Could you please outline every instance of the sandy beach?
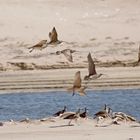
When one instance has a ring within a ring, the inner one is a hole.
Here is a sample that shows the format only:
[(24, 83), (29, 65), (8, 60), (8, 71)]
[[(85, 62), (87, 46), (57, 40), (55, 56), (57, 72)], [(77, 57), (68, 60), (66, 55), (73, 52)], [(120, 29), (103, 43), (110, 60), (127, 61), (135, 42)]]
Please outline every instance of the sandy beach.
[(97, 128), (95, 120), (89, 119), (81, 119), (76, 122), (78, 123), (75, 123), (75, 121), (72, 122), (73, 126), (68, 126), (68, 120), (64, 120), (56, 118), (56, 119), (49, 120), (49, 119), (45, 122), (33, 121), (35, 122), (25, 123), (8, 123), (8, 122), (2, 127), (0, 127), (0, 135), (2, 140), (9, 140), (13, 139), (16, 140), (21, 139), (21, 140), (25, 139), (32, 140), (43, 140), (48, 139), (53, 140), (60, 139), (64, 140), (65, 139), (71, 140), (70, 139), (78, 140), (77, 139), (85, 140), (86, 139), (92, 140), (90, 139), (100, 140), (105, 139), (110, 140), (114, 139), (115, 140), (128, 140), (133, 137), (133, 140), (139, 140), (140, 135), (139, 133), (140, 129), (140, 125), (135, 123), (124, 123), (120, 125), (109, 125), (108, 127), (108, 123), (101, 124)]
[[(29, 0), (31, 1), (23, 0), (0, 0), (0, 32), (1, 30), (0, 39), (0, 95), (8, 93), (22, 93), (47, 92), (51, 90), (66, 90), (67, 88), (72, 86), (75, 72), (80, 70), (82, 79), (88, 72), (88, 66), (87, 55), (90, 52), (95, 62), (97, 72), (106, 74), (99, 78), (100, 79), (90, 81), (86, 90), (106, 90), (129, 89), (140, 89), (140, 65), (138, 62), (137, 64), (138, 56), (140, 30), (139, 26), (140, 18), (140, 1), (136, 0), (85, 0), (70, 0)], [(64, 120), (59, 118), (49, 118), (44, 122), (35, 119), (28, 123), (20, 122), (2, 122), (3, 126), (0, 126), (0, 140), (57, 140), (59, 139), (64, 140), (104, 140), (140, 140), (140, 124), (136, 123), (124, 122), (119, 125), (108, 125), (111, 124), (107, 122), (101, 123), (97, 128), (96, 121), (92, 119), (81, 119), (76, 122), (73, 122), (74, 125), (68, 126), (68, 120)], [(42, 50), (35, 49), (30, 53), (28, 48), (45, 39), (49, 40), (49, 33), (55, 26), (58, 33), (58, 39), (63, 43), (56, 45), (52, 45), (48, 46)], [(73, 62), (69, 62), (63, 54), (59, 55), (56, 55), (56, 51), (61, 51), (64, 49), (71, 49), (76, 51), (72, 54), (73, 58)], [(82, 85), (86, 82), (83, 80)]]
[[(53, 91), (58, 90), (56, 91), (62, 90), (67, 92), (67, 89), (73, 85), (74, 77), (75, 72), (80, 70), (82, 79), (88, 73), (88, 69), (86, 68), (78, 68), (76, 69), (66, 69), (44, 70), (20, 71), (12, 72), (14, 71), (1, 72), (0, 75), (1, 76), (0, 83), (0, 94), (9, 93), (18, 93), (23, 92), (21, 93), (36, 92), (44, 92)], [(95, 80), (91, 80), (88, 85), (88, 88), (85, 90), (103, 90), (132, 89), (140, 89), (140, 67), (119, 67), (111, 68), (113, 67), (105, 68), (101, 67), (103, 68), (97, 68), (98, 72), (101, 73), (105, 74), (100, 78)], [(82, 83), (83, 87), (85, 85), (87, 81), (83, 80)]]

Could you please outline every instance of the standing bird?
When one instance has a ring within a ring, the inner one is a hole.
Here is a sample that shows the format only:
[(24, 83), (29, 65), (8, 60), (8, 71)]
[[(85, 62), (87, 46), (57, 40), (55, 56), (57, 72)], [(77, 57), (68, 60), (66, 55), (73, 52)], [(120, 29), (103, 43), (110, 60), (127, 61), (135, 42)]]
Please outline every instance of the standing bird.
[(64, 113), (63, 119), (70, 119), (69, 123), (67, 124), (70, 125), (72, 121), (72, 120), (76, 120), (77, 122), (77, 120), (80, 116), (79, 117), (80, 113), (80, 109), (79, 108), (77, 112), (73, 112), (69, 113), (69, 111), (67, 114), (67, 111), (65, 115)]
[(85, 106), (85, 111), (79, 114), (81, 115), (78, 115), (82, 118), (87, 118), (87, 108)]
[(102, 76), (104, 74), (99, 73), (101, 74), (97, 74), (95, 67), (95, 65), (90, 53), (89, 53), (87, 57), (88, 59), (88, 68), (89, 74), (84, 77), (84, 80), (96, 79)]
[(96, 119), (97, 117), (97, 123), (101, 120), (99, 119), (104, 119), (109, 117), (110, 118), (111, 118), (110, 114), (111, 112), (111, 108), (108, 108), (106, 105), (106, 103), (104, 109), (94, 114), (95, 117), (93, 118)]
[(73, 53), (77, 51), (69, 49), (65, 49), (61, 51), (57, 51), (56, 53), (57, 55), (64, 54), (64, 55), (67, 59), (68, 61), (73, 62), (72, 52)]
[(40, 49), (41, 50), (47, 46), (47, 40), (41, 40), (40, 42), (33, 46), (28, 48), (28, 49), (32, 49), (29, 51), (30, 53), (35, 49)]
[(54, 44), (52, 43), (60, 44), (62, 42), (58, 40), (58, 35), (56, 30), (54, 26), (51, 32), (49, 32), (49, 36), (50, 40), (49, 44)]
[(65, 111), (66, 113), (66, 106), (64, 106), (64, 109), (59, 111), (52, 115), (55, 116), (59, 116), (63, 114)]
[(75, 74), (75, 77), (74, 81), (73, 86), (74, 87), (67, 89), (71, 91), (71, 89), (73, 93), (72, 96), (76, 95), (75, 94), (75, 90), (76, 91), (82, 96), (87, 94), (85, 94), (85, 89), (88, 87), (84, 86), (82, 88), (81, 84), (82, 80), (81, 79), (80, 71), (77, 71)]

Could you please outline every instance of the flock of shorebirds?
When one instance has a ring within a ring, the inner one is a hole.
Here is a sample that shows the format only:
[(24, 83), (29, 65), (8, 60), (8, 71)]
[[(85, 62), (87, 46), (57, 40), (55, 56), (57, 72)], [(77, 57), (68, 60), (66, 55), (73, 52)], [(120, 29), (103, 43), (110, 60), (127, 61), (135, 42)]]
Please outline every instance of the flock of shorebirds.
[[(82, 96), (85, 95), (86, 95), (85, 90), (88, 86), (86, 85), (88, 84), (90, 80), (94, 80), (102, 76), (104, 74), (100, 73), (98, 74), (96, 70), (95, 65), (90, 52), (89, 53), (87, 56), (88, 64), (88, 75), (85, 75), (83, 80), (87, 81), (83, 87), (82, 85), (81, 72), (79, 71), (78, 70), (75, 74), (73, 85), (72, 87), (67, 89), (68, 91), (72, 91), (72, 96), (74, 96), (76, 92), (77, 93)], [(105, 104), (104, 109), (103, 109), (98, 112), (94, 114), (94, 119), (97, 119), (97, 123), (101, 122), (99, 121), (101, 120), (110, 119), (112, 120), (110, 124), (114, 124), (119, 125), (121, 121), (137, 122), (139, 123), (135, 118), (122, 112), (113, 112), (111, 108), (106, 105)], [(66, 112), (67, 108), (68, 107), (64, 106), (64, 109), (59, 111), (54, 114), (53, 115), (53, 116), (58, 117), (58, 116), (63, 119), (70, 119), (69, 124), (67, 125), (71, 125), (72, 120), (76, 120), (79, 118), (87, 118), (87, 108), (84, 109), (84, 112), (81, 112), (81, 109), (79, 109), (75, 112)], [(58, 35), (56, 30), (54, 26), (52, 30), (49, 34), (50, 41), (48, 43), (47, 40), (43, 40), (41, 41), (35, 45), (29, 48), (29, 52), (31, 53), (34, 49), (38, 49), (41, 50), (49, 46), (50, 45), (56, 45), (61, 43), (64, 41), (59, 41), (58, 39)], [(58, 55), (62, 54), (66, 57), (69, 62), (73, 62), (72, 52), (73, 53), (77, 51), (69, 49), (63, 49), (65, 50), (58, 51), (54, 54)], [(138, 55), (138, 59), (137, 63), (140, 63), (140, 45), (139, 47)]]
[[(81, 72), (79, 71), (78, 70), (75, 74), (73, 85), (72, 87), (67, 89), (68, 91), (72, 91), (72, 96), (74, 96), (76, 92), (77, 93), (82, 96), (85, 95), (86, 95), (85, 90), (88, 86), (86, 85), (88, 84), (90, 80), (94, 80), (102, 76), (104, 74), (100, 73), (98, 74), (96, 70), (95, 65), (90, 52), (89, 53), (87, 57), (88, 63), (88, 75), (85, 75), (83, 80), (87, 81), (83, 87), (82, 85)], [(98, 112), (94, 114), (94, 119), (97, 119), (97, 123), (101, 122), (100, 121), (100, 120), (111, 119), (111, 123), (109, 124), (114, 124), (119, 125), (121, 121), (137, 122), (139, 123), (135, 118), (122, 112), (113, 112), (111, 108), (106, 105), (105, 104), (104, 109), (103, 109)], [(67, 108), (68, 107), (64, 106), (64, 109), (59, 111), (52, 115), (56, 117), (58, 117), (58, 116), (63, 119), (70, 119), (68, 125), (71, 125), (72, 120), (76, 120), (79, 118), (87, 118), (87, 108), (84, 109), (84, 112), (81, 112), (81, 109), (79, 109), (75, 112), (67, 112)], [(37, 49), (41, 50), (49, 46), (50, 45), (56, 45), (61, 43), (63, 41), (59, 41), (58, 39), (58, 35), (56, 30), (54, 26), (52, 30), (49, 34), (50, 41), (48, 43), (47, 40), (45, 40), (40, 41), (40, 42), (33, 46), (28, 48), (30, 53), (35, 49)], [(68, 61), (73, 62), (72, 54), (73, 52), (74, 54), (75, 50), (67, 49), (63, 49), (65, 50), (57, 51), (55, 54), (57, 55), (64, 54)], [(140, 48), (139, 46), (138, 59), (137, 63), (140, 63)], [(24, 120), (21, 120), (21, 122), (29, 122), (29, 120), (28, 118)], [(45, 120), (41, 120), (39, 121), (43, 121)]]
[[(86, 95), (85, 90), (88, 86), (87, 86), (90, 80), (94, 80), (102, 76), (103, 75), (102, 73), (98, 74), (96, 70), (95, 65), (90, 52), (89, 53), (87, 57), (88, 63), (88, 73), (89, 71), (88, 75), (85, 76), (83, 80), (87, 81), (84, 83), (86, 83), (83, 87), (82, 84), (81, 73), (82, 72), (78, 71), (75, 73), (75, 77), (74, 80), (73, 85), (72, 87), (67, 89), (68, 91), (72, 91), (73, 95), (72, 93), (73, 97), (75, 94), (75, 92), (82, 96), (85, 95)], [(58, 40), (58, 34), (55, 27), (54, 26), (51, 32), (49, 32), (49, 37), (50, 41), (48, 42), (47, 40), (43, 40), (38, 43), (37, 44), (33, 46), (28, 48), (30, 53), (35, 49), (37, 49), (41, 50), (49, 46), (50, 45), (57, 45), (65, 41), (62, 41)], [(77, 51), (75, 50), (67, 49), (63, 49), (65, 50), (57, 51), (54, 53), (57, 55), (63, 54), (66, 57), (69, 62), (73, 62), (72, 52), (73, 53)], [(138, 62), (137, 60), (136, 65), (139, 64), (140, 64), (140, 47), (139, 45), (138, 58)]]
[[(92, 118), (88, 116), (88, 110), (85, 106), (84, 110), (79, 108), (76, 112), (68, 111), (67, 112), (67, 108), (65, 105), (64, 108), (62, 110), (55, 112), (57, 113), (52, 114), (53, 117), (38, 119), (40, 120), (32, 120), (28, 118), (23, 119), (18, 121), (18, 122), (11, 120), (8, 122), (16, 124), (19, 122), (20, 123), (26, 123), (43, 122), (55, 122), (57, 117), (58, 120), (59, 119), (64, 120), (68, 120), (68, 124), (65, 126), (72, 126), (75, 124), (71, 123), (74, 121), (79, 124), (78, 121), (78, 119), (80, 123), (81, 121), (79, 120), (83, 119), (85, 120), (89, 119), (94, 121), (96, 127), (106, 127), (112, 125), (120, 125), (124, 123), (132, 123), (132, 127), (134, 124), (134, 127), (140, 127), (140, 122), (135, 118), (134, 117), (127, 114), (123, 112), (113, 112), (113, 111), (110, 107), (105, 104), (103, 108), (100, 111), (96, 112)], [(0, 126), (2, 126), (5, 124), (2, 122), (0, 122)]]
[[(94, 114), (93, 120), (94, 119), (96, 119), (97, 123), (96, 127), (97, 125), (98, 127), (98, 125), (106, 120), (109, 120), (110, 118), (110, 123), (107, 125), (112, 125), (112, 124), (116, 125), (120, 125), (122, 121), (123, 122), (135, 122), (139, 124), (140, 122), (135, 118), (125, 113), (121, 112), (113, 112), (112, 109), (105, 104), (103, 109)], [(86, 119), (88, 118), (87, 107), (86, 109), (85, 107), (83, 112), (81, 112), (81, 109), (79, 109), (75, 112), (69, 112), (67, 111), (67, 107), (65, 106), (63, 107), (65, 108), (53, 114), (54, 117), (59, 117), (63, 119), (68, 119), (70, 120), (68, 124), (69, 125), (71, 125), (72, 120), (78, 121), (77, 120), (77, 119), (82, 118)]]
[[(78, 70), (75, 74), (74, 82), (72, 87), (67, 89), (68, 91), (72, 91), (73, 95), (72, 93), (73, 97), (75, 94), (75, 92), (79, 93), (79, 95), (84, 96), (82, 95), (86, 95), (85, 90), (87, 87), (88, 82), (91, 80), (96, 79), (102, 76), (104, 74), (98, 74), (96, 71), (94, 62), (90, 53), (89, 53), (87, 57), (88, 63), (88, 69), (89, 73), (84, 78), (85, 81), (87, 81), (85, 85), (83, 87), (82, 85), (81, 72), (79, 71)], [(59, 41), (58, 39), (58, 35), (56, 30), (54, 26), (52, 30), (49, 34), (50, 41), (48, 43), (47, 40), (43, 40), (38, 43), (37, 44), (33, 46), (28, 48), (30, 53), (35, 49), (37, 49), (41, 50), (49, 46), (50, 45), (56, 45), (61, 43), (64, 41)], [(64, 54), (64, 55), (67, 59), (69, 62), (73, 62), (72, 52), (73, 53), (77, 51), (69, 49), (63, 49), (65, 50), (57, 51), (56, 50), (56, 55)]]

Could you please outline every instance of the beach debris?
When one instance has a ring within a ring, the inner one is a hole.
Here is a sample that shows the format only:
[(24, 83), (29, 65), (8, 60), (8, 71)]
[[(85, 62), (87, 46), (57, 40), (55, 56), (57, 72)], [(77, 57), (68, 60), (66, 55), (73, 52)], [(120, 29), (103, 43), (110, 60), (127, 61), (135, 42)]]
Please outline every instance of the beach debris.
[(47, 122), (45, 121), (50, 122), (57, 122), (53, 119), (55, 118), (43, 118), (38, 121), (43, 122)]
[(2, 122), (0, 122), (0, 126), (3, 126), (5, 124)]
[(58, 35), (55, 27), (54, 26), (51, 32), (49, 32), (49, 34), (50, 42), (47, 44), (61, 44), (59, 43), (63, 42), (58, 40)]
[(61, 51), (57, 51), (56, 53), (57, 55), (64, 54), (64, 55), (67, 59), (69, 62), (73, 62), (72, 52), (73, 53), (77, 51), (69, 49), (65, 49)]
[(64, 109), (59, 111), (52, 115), (54, 116), (57, 117), (55, 116), (60, 116), (61, 115), (65, 112), (66, 112), (67, 107), (65, 106), (64, 105)]
[(89, 53), (87, 57), (88, 61), (88, 68), (89, 74), (84, 77), (84, 80), (89, 80), (96, 79), (102, 76), (103, 74), (102, 73), (98, 74), (97, 73), (95, 67), (95, 65), (90, 53)]
[(41, 50), (47, 47), (47, 40), (41, 40), (40, 42), (33, 46), (28, 48), (29, 49), (31, 50), (29, 52), (31, 53), (34, 49), (38, 49)]
[(135, 140), (132, 138), (128, 138), (128, 140)]
[(8, 122), (8, 123), (13, 124), (17, 124), (17, 122), (12, 119), (11, 118)]
[(75, 90), (76, 91), (80, 94), (79, 95), (83, 96), (86, 95), (85, 90), (87, 87), (88, 86), (83, 86), (81, 85), (82, 81), (80, 71), (77, 71), (75, 74), (75, 79), (74, 80), (73, 87), (67, 89), (68, 91), (72, 91), (73, 92), (72, 96), (76, 95), (75, 94)]
[(120, 123), (118, 121), (114, 120), (111, 122), (111, 126), (112, 124), (116, 125), (120, 125)]
[(137, 120), (133, 117), (122, 112), (114, 112), (113, 111), (112, 116), (113, 121), (117, 121), (117, 122), (121, 121), (130, 122), (137, 122)]
[(30, 123), (32, 121), (28, 118), (24, 118), (26, 119), (20, 120), (20, 122)]

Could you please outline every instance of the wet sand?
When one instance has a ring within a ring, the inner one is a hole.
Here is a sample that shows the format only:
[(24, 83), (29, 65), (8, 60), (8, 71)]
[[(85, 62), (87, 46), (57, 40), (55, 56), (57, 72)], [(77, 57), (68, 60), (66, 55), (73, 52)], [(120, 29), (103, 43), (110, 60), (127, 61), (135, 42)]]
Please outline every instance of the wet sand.
[[(0, 75), (1, 76), (0, 83), (0, 92), (1, 94), (6, 93), (18, 93), (23, 92), (21, 93), (34, 92), (47, 92), (50, 90), (64, 90), (67, 94), (67, 89), (68, 87), (72, 87), (75, 73), (76, 71), (80, 70), (81, 72), (82, 79), (88, 72), (87, 68), (79, 68), (77, 69), (64, 69), (46, 70), (42, 70), (22, 71), (13, 71), (1, 72)], [(125, 89), (140, 89), (140, 67), (114, 67), (110, 68), (97, 68), (98, 73), (103, 73), (104, 75), (98, 79), (94, 80), (92, 80), (89, 82), (87, 90), (104, 90)], [(85, 85), (86, 81), (82, 80), (82, 85)]]

